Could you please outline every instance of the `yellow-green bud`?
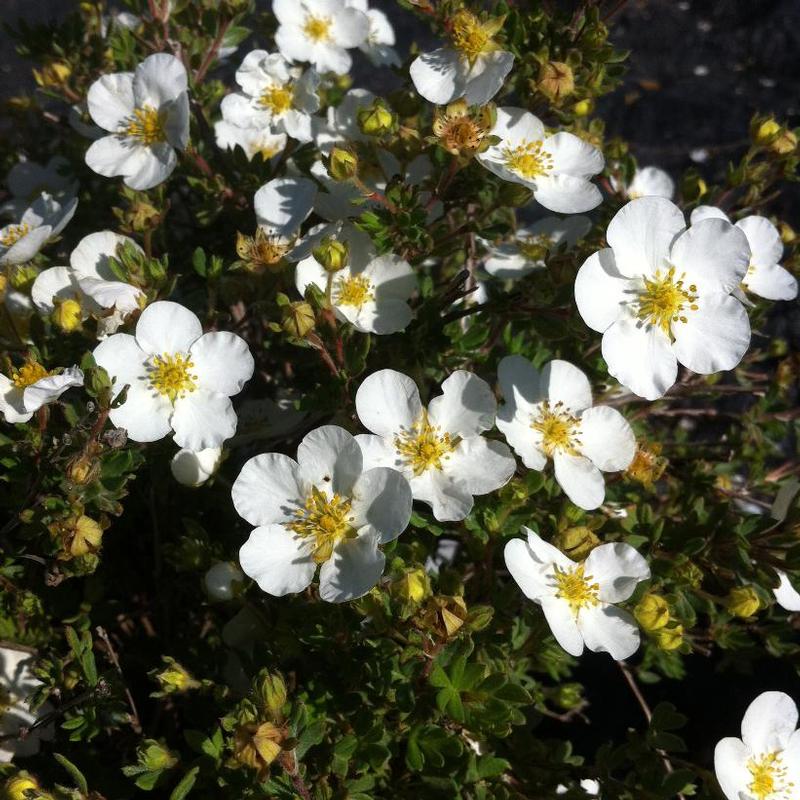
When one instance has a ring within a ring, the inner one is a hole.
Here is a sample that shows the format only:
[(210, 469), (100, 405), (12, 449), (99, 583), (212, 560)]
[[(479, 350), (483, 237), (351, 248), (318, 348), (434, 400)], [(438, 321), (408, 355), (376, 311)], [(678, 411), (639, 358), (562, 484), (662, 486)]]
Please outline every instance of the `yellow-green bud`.
[(424, 569), (419, 568), (408, 571), (397, 581), (393, 585), (393, 589), (396, 594), (403, 599), (411, 602), (418, 603), (425, 599), (430, 593), (430, 581)]
[(21, 772), (9, 779), (6, 783), (4, 789), (4, 796), (5, 800), (27, 800), (29, 793), (36, 792), (38, 795), (39, 789), (39, 784), (29, 773)]
[(162, 771), (172, 768), (179, 760), (172, 751), (160, 742), (150, 739), (146, 739), (139, 748), (138, 753), (138, 759), (142, 766), (151, 771)]
[(76, 300), (71, 298), (63, 300), (56, 300), (54, 309), (51, 315), (52, 322), (63, 331), (67, 333), (77, 330), (81, 327), (82, 321), (82, 309), (80, 303)]
[(71, 74), (71, 68), (66, 62), (57, 61), (43, 66), (41, 70), (33, 69), (33, 73), (36, 83), (43, 88), (56, 88), (64, 85)]
[(337, 181), (346, 181), (356, 176), (358, 172), (358, 156), (351, 150), (344, 147), (335, 146), (331, 151), (328, 171), (331, 177)]
[(281, 326), (285, 333), (295, 338), (301, 339), (308, 335), (314, 328), (316, 323), (314, 311), (309, 303), (302, 301), (295, 301), (283, 306), (281, 310), (283, 317)]
[(558, 101), (574, 92), (574, 78), (572, 70), (567, 63), (555, 61), (547, 61), (541, 65), (536, 86), (540, 92), (553, 101)]
[(584, 526), (577, 526), (558, 532), (553, 539), (553, 544), (572, 559), (578, 561), (584, 560), (594, 548), (600, 544), (600, 540), (592, 530)]
[(773, 118), (768, 118), (761, 123), (755, 131), (753, 138), (756, 143), (763, 145), (768, 144), (781, 130), (780, 124)]
[(584, 99), (576, 102), (573, 106), (573, 113), (579, 117), (585, 117), (592, 113), (594, 109), (594, 101), (591, 99)]
[(680, 647), (683, 642), (683, 636), (684, 630), (682, 625), (678, 625), (668, 628), (663, 628), (653, 632), (653, 638), (660, 649), (667, 651), (675, 650)]
[(556, 691), (555, 701), (560, 707), (566, 710), (571, 710), (579, 707), (584, 703), (581, 684), (575, 683), (569, 683), (560, 685)]
[(665, 627), (670, 622), (670, 613), (667, 601), (661, 596), (654, 594), (646, 594), (636, 606), (634, 610), (634, 615), (642, 629), (648, 632), (654, 632)]
[(201, 685), (185, 668), (171, 657), (163, 657), (166, 667), (159, 672), (155, 674), (155, 678), (159, 684), (161, 692), (165, 694), (182, 693), (197, 688)]
[(371, 105), (360, 109), (357, 114), (358, 124), (361, 131), (368, 136), (380, 136), (384, 134), (392, 132), (396, 126), (396, 118), (394, 114), (382, 99), (376, 99)]
[(726, 605), (729, 612), (735, 616), (742, 618), (747, 618), (752, 616), (757, 613), (761, 605), (760, 598), (754, 589), (750, 586), (738, 587), (731, 590), (726, 600)]
[(256, 690), (259, 703), (264, 709), (268, 711), (271, 718), (274, 722), (283, 722), (283, 707), (287, 700), (287, 692), (285, 682), (279, 674), (271, 674), (263, 671), (256, 682)]
[(20, 265), (10, 274), (10, 280), (12, 287), (18, 290), (25, 290), (32, 284), (38, 275), (38, 271), (35, 267), (28, 265)]
[(798, 141), (796, 136), (792, 130), (786, 130), (781, 133), (771, 145), (771, 149), (780, 155), (788, 155), (794, 152), (797, 148)]
[(781, 238), (784, 244), (790, 244), (794, 242), (796, 238), (796, 234), (793, 228), (788, 223), (781, 221), (778, 226)]
[(347, 242), (340, 241), (330, 235), (323, 238), (318, 246), (312, 249), (312, 254), (316, 261), (328, 272), (335, 272), (340, 270), (347, 266), (349, 259), (349, 246)]

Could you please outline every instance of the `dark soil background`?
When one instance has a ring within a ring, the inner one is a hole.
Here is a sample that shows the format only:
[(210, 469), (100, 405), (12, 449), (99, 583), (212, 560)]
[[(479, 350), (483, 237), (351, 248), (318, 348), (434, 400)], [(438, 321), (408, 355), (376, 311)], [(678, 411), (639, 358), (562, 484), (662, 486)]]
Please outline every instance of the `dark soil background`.
[[(724, 173), (728, 161), (737, 159), (746, 148), (749, 118), (756, 112), (771, 112), (794, 127), (800, 124), (800, 0), (631, 0), (613, 21), (612, 39), (618, 47), (632, 50), (624, 85), (599, 106), (610, 132), (627, 138), (642, 165), (655, 164), (677, 176), (694, 165), (710, 182)], [(782, 689), (800, 700), (800, 683), (792, 666), (764, 657), (756, 675), (718, 658), (691, 657), (685, 660), (690, 679), (679, 683), (670, 681), (642, 688), (651, 705), (668, 699), (690, 718), (685, 732), (690, 759), (710, 767), (716, 740), (737, 733), (744, 709), (761, 690)], [(588, 755), (605, 740), (623, 741), (629, 727), (642, 728), (642, 713), (633, 699), (617, 666), (606, 655), (585, 654), (578, 675), (589, 687), (591, 727), (578, 721), (568, 727), (549, 720), (540, 728), (543, 735), (576, 740), (577, 751)], [(11, 22), (23, 15), (29, 24), (60, 16), (76, 8), (78, 0), (0, 0), (0, 21)], [(0, 32), (0, 98), (34, 86), (29, 67), (16, 56), (9, 36)], [(416, 40), (425, 47), (433, 42), (413, 17), (390, 0), (372, 0), (372, 6), (384, 9), (392, 19), (400, 41)], [(778, 305), (769, 327), (800, 345), (800, 314), (796, 303)], [(392, 75), (359, 61), (354, 72), (355, 83), (375, 89), (392, 85)], [(799, 226), (800, 190), (796, 184), (789, 188), (775, 210)]]

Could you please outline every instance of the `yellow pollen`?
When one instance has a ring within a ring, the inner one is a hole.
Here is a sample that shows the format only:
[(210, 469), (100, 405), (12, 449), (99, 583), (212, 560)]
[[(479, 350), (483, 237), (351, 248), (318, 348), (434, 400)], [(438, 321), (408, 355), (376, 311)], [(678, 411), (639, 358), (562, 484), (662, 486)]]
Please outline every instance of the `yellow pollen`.
[(328, 17), (308, 15), (303, 26), (303, 31), (309, 39), (316, 43), (328, 40), (330, 37), (330, 29), (333, 21)]
[(644, 290), (639, 294), (637, 315), (639, 319), (648, 324), (659, 327), (669, 335), (671, 323), (686, 322), (685, 310), (697, 310), (697, 287), (693, 284), (686, 287), (682, 278), (675, 281), (675, 268), (671, 266), (664, 276), (659, 269), (653, 278), (644, 278)]
[(356, 536), (356, 530), (351, 523), (353, 518), (350, 516), (352, 501), (337, 494), (329, 497), (317, 488), (312, 488), (311, 495), (307, 498), (304, 507), (293, 512), (298, 519), (285, 525), (299, 536), (314, 538), (312, 556), (316, 563), (326, 562), (332, 555), (334, 547), (342, 540)]
[(556, 565), (554, 573), (557, 587), (556, 596), (566, 601), (576, 616), (581, 609), (594, 606), (599, 603), (598, 593), (600, 584), (592, 583), (592, 575), (584, 575), (585, 565), (580, 563), (573, 569), (562, 569)]
[(476, 16), (467, 10), (460, 10), (453, 16), (451, 38), (453, 46), (467, 58), (470, 62), (474, 62), (481, 53), (487, 50), (492, 41), (492, 37)]
[(553, 164), (551, 155), (543, 150), (543, 143), (541, 140), (527, 141), (515, 147), (505, 147), (502, 152), (506, 167), (528, 180), (547, 175), (552, 169)]
[(197, 375), (189, 373), (194, 366), (193, 362), (188, 357), (181, 354), (173, 354), (165, 353), (153, 357), (152, 361), (148, 368), (150, 384), (156, 391), (165, 396), (173, 403), (188, 392), (193, 392), (196, 388)]
[(440, 137), (444, 142), (446, 147), (450, 150), (466, 151), (477, 150), (485, 136), (487, 131), (468, 116), (461, 116), (445, 122)]
[(293, 100), (293, 93), (290, 87), (273, 84), (266, 89), (262, 94), (259, 100), (260, 105), (270, 111), (273, 115), (278, 116), (283, 115), (292, 108)]
[(441, 470), (443, 466), (442, 462), (448, 457), (460, 441), (458, 437), (453, 437), (448, 433), (439, 433), (439, 426), (433, 426), (428, 422), (427, 412), (423, 412), (419, 420), (413, 424), (409, 431), (404, 431), (394, 437), (394, 444), (396, 451), (415, 476), (419, 476), (432, 467)]
[(10, 247), (30, 232), (30, 226), (26, 223), (20, 223), (22, 224), (8, 226), (5, 232), (0, 237), (0, 244), (6, 247)]
[(577, 432), (578, 426), (578, 419), (564, 409), (563, 404), (560, 400), (551, 408), (549, 401), (544, 401), (531, 424), (532, 428), (541, 433), (542, 437), (541, 447), (550, 458), (557, 451), (572, 455), (577, 455), (580, 442)]
[(349, 277), (341, 277), (335, 282), (333, 294), (333, 300), (338, 305), (349, 305), (360, 309), (365, 303), (374, 297), (371, 284), (368, 278), (364, 276), (357, 275)]
[(120, 132), (122, 136), (134, 139), (144, 145), (151, 145), (166, 140), (162, 116), (157, 110), (147, 105), (135, 109), (124, 125)]
[(20, 389), (24, 389), (32, 385), (38, 381), (51, 375), (41, 364), (33, 361), (29, 361), (17, 370), (13, 370), (11, 376), (11, 380), (15, 387)]
[(757, 800), (777, 800), (789, 796), (795, 784), (786, 781), (787, 770), (783, 765), (780, 752), (771, 752), (750, 759), (746, 765), (753, 779), (747, 788)]

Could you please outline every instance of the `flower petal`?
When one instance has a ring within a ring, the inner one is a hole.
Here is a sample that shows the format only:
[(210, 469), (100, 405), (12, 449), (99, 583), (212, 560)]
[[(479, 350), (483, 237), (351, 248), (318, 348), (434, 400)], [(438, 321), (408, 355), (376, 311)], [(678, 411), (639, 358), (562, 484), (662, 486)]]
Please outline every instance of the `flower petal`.
[(777, 227), (765, 217), (757, 215), (752, 215), (741, 219), (735, 225), (745, 233), (751, 252), (751, 264), (762, 266), (777, 264), (782, 259), (784, 247)]
[(706, 205), (700, 205), (691, 212), (690, 219), (690, 224), (694, 225), (705, 219), (721, 219), (726, 221), (730, 221), (728, 215), (723, 211), (717, 207)]
[(226, 331), (214, 331), (202, 335), (190, 346), (189, 353), (200, 387), (227, 396), (238, 394), (254, 373), (254, 360), (246, 341), (237, 335)]
[(237, 417), (230, 398), (222, 394), (199, 388), (180, 397), (175, 401), (171, 424), (174, 431), (173, 439), (179, 446), (194, 450), (202, 450), (208, 448), (221, 446), (224, 441), (236, 433)]
[(515, 538), (506, 543), (504, 550), (504, 558), (507, 569), (525, 596), (531, 600), (538, 602), (545, 597), (552, 597), (552, 591), (549, 585), (547, 576), (550, 565), (537, 562), (525, 539)]
[(467, 71), (458, 52), (450, 48), (442, 48), (428, 53), (423, 53), (412, 62), (409, 72), (415, 88), (418, 93), (429, 102), (441, 105), (446, 104), (463, 95), (466, 87), (466, 75)]
[(140, 348), (147, 354), (180, 353), (188, 353), (193, 343), (201, 337), (203, 333), (201, 324), (197, 316), (185, 306), (169, 301), (158, 301), (149, 305), (142, 313), (136, 327), (136, 340)]
[(252, 525), (268, 525), (290, 521), (295, 518), (294, 512), (303, 505), (308, 491), (307, 484), (301, 475), (298, 463), (289, 457), (279, 453), (268, 453), (253, 457), (246, 462), (233, 484), (231, 493), (233, 504), (238, 514)]
[(560, 403), (573, 414), (578, 414), (592, 405), (592, 395), (589, 380), (581, 370), (569, 362), (563, 360), (555, 359), (543, 367), (540, 380), (540, 385), (552, 407)]
[(717, 779), (724, 794), (728, 800), (738, 800), (747, 794), (747, 789), (752, 780), (752, 775), (747, 768), (747, 764), (752, 755), (748, 748), (739, 738), (728, 737), (721, 740), (716, 746), (714, 754), (714, 767)]
[(477, 60), (475, 65), (469, 71), (466, 77), (466, 84), (463, 95), (468, 105), (486, 105), (497, 93), (502, 87), (504, 82), (514, 63), (514, 57), (512, 53), (502, 50), (497, 50), (482, 55)]
[(602, 604), (582, 609), (579, 614), (577, 623), (587, 647), (594, 652), (608, 652), (614, 660), (620, 661), (630, 657), (640, 648), (640, 634), (635, 621), (631, 614), (614, 606)]
[(243, 572), (257, 582), (262, 591), (274, 596), (281, 596), (302, 591), (311, 583), (317, 566), (311, 557), (308, 542), (301, 537), (295, 535), (281, 525), (272, 524), (267, 526), (255, 528), (239, 550), (239, 559)]
[(586, 410), (580, 417), (580, 452), (588, 458), (602, 471), (618, 471), (626, 469), (634, 458), (636, 447), (636, 441), (632, 428), (620, 412), (615, 409), (604, 406), (597, 406)]
[(798, 281), (788, 270), (777, 264), (752, 266), (743, 283), (749, 292), (769, 300), (794, 300), (798, 294)]
[(428, 469), (420, 475), (411, 477), (410, 484), (414, 499), (428, 504), (431, 508), (435, 519), (442, 522), (463, 520), (468, 516), (474, 504), (473, 496), (462, 483), (454, 480), (447, 474), (440, 470), (434, 469)]
[(148, 105), (155, 109), (159, 109), (165, 104), (178, 98), (182, 93), (186, 93), (188, 88), (188, 77), (183, 63), (173, 55), (165, 53), (157, 53), (147, 57), (137, 66), (133, 78), (133, 96), (138, 107)]
[(78, 367), (69, 367), (59, 374), (46, 377), (41, 379), (24, 389), (22, 402), (24, 410), (28, 412), (36, 411), (42, 406), (55, 400), (70, 388), (84, 385), (84, 374)]
[(596, 208), (602, 201), (602, 194), (597, 186), (584, 178), (562, 173), (557, 173), (535, 179), (533, 187), (533, 198), (540, 204), (549, 210), (559, 213), (581, 213)]
[(356, 394), (355, 403), (359, 419), (366, 428), (376, 434), (389, 437), (403, 429), (409, 430), (420, 417), (423, 409), (416, 384), (410, 377), (391, 369), (384, 369), (369, 375), (361, 384)]
[(151, 392), (148, 368), (148, 355), (139, 346), (134, 336), (127, 334), (116, 334), (100, 342), (92, 353), (97, 364), (105, 369), (113, 379), (113, 395), (115, 399), (126, 384), (131, 388), (145, 393)]
[(73, 273), (66, 267), (54, 267), (43, 270), (37, 277), (31, 287), (31, 298), (40, 313), (50, 314), (54, 309), (54, 300), (79, 299), (81, 292), (80, 288), (75, 279)]
[(103, 75), (91, 85), (87, 94), (87, 105), (89, 113), (95, 123), (107, 131), (116, 132), (133, 112), (135, 105), (133, 90), (133, 73), (124, 72)]
[(775, 568), (780, 582), (778, 587), (772, 590), (778, 604), (783, 608), (791, 612), (800, 612), (800, 593), (792, 584), (786, 572)]
[(783, 750), (787, 745), (798, 724), (798, 709), (792, 698), (783, 692), (769, 691), (761, 694), (749, 705), (742, 721), (742, 738), (746, 746), (754, 753), (759, 754), (777, 750)]
[(503, 443), (479, 436), (463, 439), (444, 462), (444, 472), (447, 477), (457, 483), (473, 496), (478, 496), (490, 493), (504, 486), (512, 477), (516, 469), (516, 462), (508, 446)]
[(285, 236), (293, 236), (312, 210), (317, 191), (315, 183), (307, 178), (287, 177), (272, 180), (262, 186), (254, 195), (254, 205), (258, 223), (278, 235)]
[(598, 508), (603, 502), (605, 495), (605, 483), (601, 472), (589, 459), (579, 456), (573, 456), (557, 450), (553, 456), (556, 480), (569, 498), (575, 505), (586, 510), (592, 510)]
[(579, 270), (575, 280), (574, 291), (576, 303), (580, 314), (587, 326), (603, 334), (617, 319), (626, 313), (625, 306), (632, 299), (631, 284), (616, 268), (613, 251), (609, 247), (595, 253), (586, 260)]
[(543, 151), (549, 154), (552, 159), (552, 169), (554, 173), (570, 175), (581, 178), (588, 179), (602, 171), (605, 164), (604, 158), (599, 149), (571, 133), (567, 132), (560, 132), (546, 138), (543, 143)]
[[(109, 412), (109, 419), (115, 427), (125, 429), (130, 440), (138, 442), (154, 442), (166, 436), (171, 430), (170, 418), (173, 410), (168, 398), (154, 391), (137, 386), (131, 385), (127, 393), (125, 403)], [(112, 336), (105, 340), (101, 345), (116, 338)]]
[(98, 278), (109, 281), (114, 281), (119, 279), (109, 267), (109, 257), (116, 257), (118, 247), (125, 245), (131, 245), (138, 253), (143, 253), (142, 248), (131, 238), (108, 230), (104, 230), (84, 236), (70, 254), (70, 266), (78, 278)]
[(584, 640), (579, 629), (577, 620), (566, 601), (550, 597), (542, 600), (542, 608), (549, 626), (557, 642), (566, 652), (575, 657), (581, 656), (584, 649)]
[(356, 528), (367, 525), (379, 534), (381, 544), (394, 540), (405, 530), (409, 523), (412, 509), (412, 494), (410, 485), (403, 475), (394, 469), (383, 467), (366, 470), (358, 477), (352, 490), (352, 514)]
[(609, 603), (617, 603), (628, 599), (635, 589), (638, 583), (649, 578), (651, 573), (646, 559), (636, 550), (626, 543), (617, 542), (603, 544), (593, 549), (585, 561), (585, 571), (599, 586), (598, 596), (601, 601)]
[(473, 437), (490, 428), (494, 425), (497, 406), (491, 387), (482, 379), (470, 372), (462, 370), (456, 370), (441, 384), (442, 394), (432, 399), (428, 406), (429, 419), (431, 424), (454, 436)]
[(297, 459), (303, 478), (311, 484), (329, 487), (334, 494), (350, 495), (356, 481), (362, 473), (363, 458), (360, 447), (354, 437), (343, 428), (333, 425), (326, 425), (317, 428), (308, 433), (299, 444), (297, 451)]
[(378, 536), (374, 533), (368, 532), (353, 539), (343, 540), (335, 547), (332, 557), (322, 565), (320, 572), (320, 597), (327, 602), (341, 603), (363, 596), (379, 582), (385, 566), (385, 556), (378, 548)]

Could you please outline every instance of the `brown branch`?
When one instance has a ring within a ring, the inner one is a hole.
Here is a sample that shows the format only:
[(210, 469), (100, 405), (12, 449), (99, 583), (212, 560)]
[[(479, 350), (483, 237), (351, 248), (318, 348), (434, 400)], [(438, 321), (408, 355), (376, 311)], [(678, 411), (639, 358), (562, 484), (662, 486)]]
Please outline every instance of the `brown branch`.
[(118, 657), (111, 643), (109, 636), (102, 626), (96, 626), (96, 632), (105, 644), (108, 656), (122, 680), (127, 700), (131, 711), (130, 718), (131, 727), (137, 734), (141, 734), (142, 728), (137, 708), (131, 692), (127, 685)]

